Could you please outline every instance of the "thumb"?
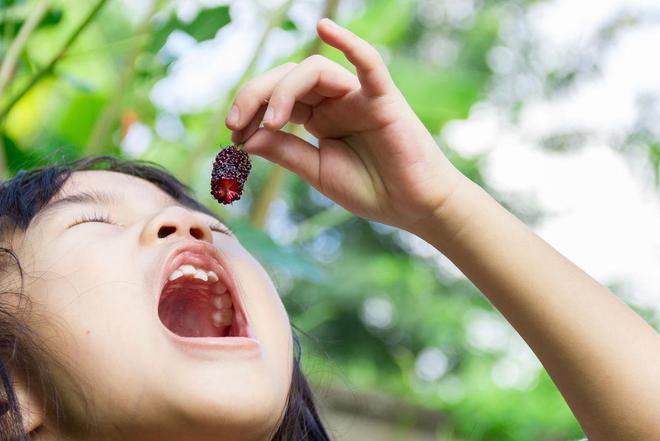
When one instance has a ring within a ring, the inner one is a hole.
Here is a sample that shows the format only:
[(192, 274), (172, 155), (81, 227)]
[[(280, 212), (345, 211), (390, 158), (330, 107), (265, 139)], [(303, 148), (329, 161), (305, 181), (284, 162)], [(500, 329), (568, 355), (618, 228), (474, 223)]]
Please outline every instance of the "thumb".
[(319, 150), (311, 144), (292, 134), (280, 130), (274, 131), (260, 127), (244, 144), (243, 149), (249, 154), (260, 156), (277, 164), (299, 175), (314, 187), (319, 189), (319, 173), (320, 157)]

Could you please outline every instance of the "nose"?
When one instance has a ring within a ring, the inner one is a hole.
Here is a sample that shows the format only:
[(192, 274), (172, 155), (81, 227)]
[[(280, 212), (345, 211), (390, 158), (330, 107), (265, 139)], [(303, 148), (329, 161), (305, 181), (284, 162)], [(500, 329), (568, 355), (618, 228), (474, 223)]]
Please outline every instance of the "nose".
[(141, 235), (141, 240), (143, 244), (147, 244), (165, 240), (187, 239), (192, 238), (213, 243), (213, 237), (210, 228), (203, 222), (198, 219), (191, 211), (186, 208), (178, 206), (169, 206), (161, 211), (151, 219), (145, 226)]

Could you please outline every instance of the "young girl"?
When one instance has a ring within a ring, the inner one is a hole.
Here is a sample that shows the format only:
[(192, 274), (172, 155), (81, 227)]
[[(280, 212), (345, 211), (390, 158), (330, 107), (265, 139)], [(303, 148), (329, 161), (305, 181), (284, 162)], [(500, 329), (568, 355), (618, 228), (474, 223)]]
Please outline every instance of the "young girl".
[[(327, 440), (299, 366), (296, 345), (285, 311), (267, 273), (213, 214), (186, 194), (187, 188), (157, 167), (100, 157), (23, 173), (4, 183), (0, 193), (3, 283), (0, 310), (0, 372), (7, 404), (2, 420), (3, 439), (62, 440)], [(320, 55), (281, 65), (248, 82), (239, 93), (226, 119), (234, 142), (244, 143), (246, 150), (292, 170), (323, 194), (359, 216), (407, 230), (421, 237), (451, 259), (506, 317), (536, 353), (591, 440), (660, 440), (660, 425), (657, 410), (660, 406), (660, 339), (655, 331), (614, 295), (558, 253), (455, 168), (443, 154), (396, 87), (376, 49), (326, 18), (316, 28), (323, 41), (341, 50), (356, 69), (357, 76)], [(319, 148), (280, 130), (288, 121), (301, 124), (319, 140)]]

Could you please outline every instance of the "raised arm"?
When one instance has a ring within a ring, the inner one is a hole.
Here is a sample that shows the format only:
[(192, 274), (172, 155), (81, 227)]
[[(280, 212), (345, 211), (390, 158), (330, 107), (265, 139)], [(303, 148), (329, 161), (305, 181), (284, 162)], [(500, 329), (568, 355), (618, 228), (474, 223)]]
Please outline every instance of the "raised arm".
[(612, 293), (555, 250), (478, 186), (465, 177), (434, 215), (414, 232), (434, 246), (453, 261), (507, 319), (535, 352), (568, 403), (591, 441), (660, 440), (660, 336), (640, 317)]
[[(328, 20), (320, 21), (317, 30), (323, 41), (342, 51), (355, 68), (356, 74), (319, 55), (300, 62), (281, 65), (247, 83), (239, 92), (226, 121), (235, 142), (244, 142), (246, 151), (276, 162), (301, 176), (323, 194), (359, 216), (405, 229), (423, 238), (449, 257), (507, 318), (536, 353), (582, 425), (591, 441), (660, 440), (660, 336), (614, 295), (558, 253), (455, 168), (442, 153), (393, 82), (376, 48)], [(318, 148), (296, 136), (281, 130), (287, 122), (301, 124), (318, 139)], [(259, 128), (263, 116), (264, 128)]]

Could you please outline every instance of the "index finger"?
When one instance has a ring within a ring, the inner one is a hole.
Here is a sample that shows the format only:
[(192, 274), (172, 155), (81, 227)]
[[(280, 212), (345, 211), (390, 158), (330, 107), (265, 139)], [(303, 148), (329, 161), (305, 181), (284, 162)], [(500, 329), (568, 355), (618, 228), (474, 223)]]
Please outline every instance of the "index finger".
[(346, 57), (355, 67), (358, 78), (365, 94), (371, 96), (382, 96), (396, 88), (383, 60), (376, 48), (350, 31), (340, 26), (328, 18), (322, 18), (317, 25), (317, 31), (321, 39), (328, 44), (342, 51)]

